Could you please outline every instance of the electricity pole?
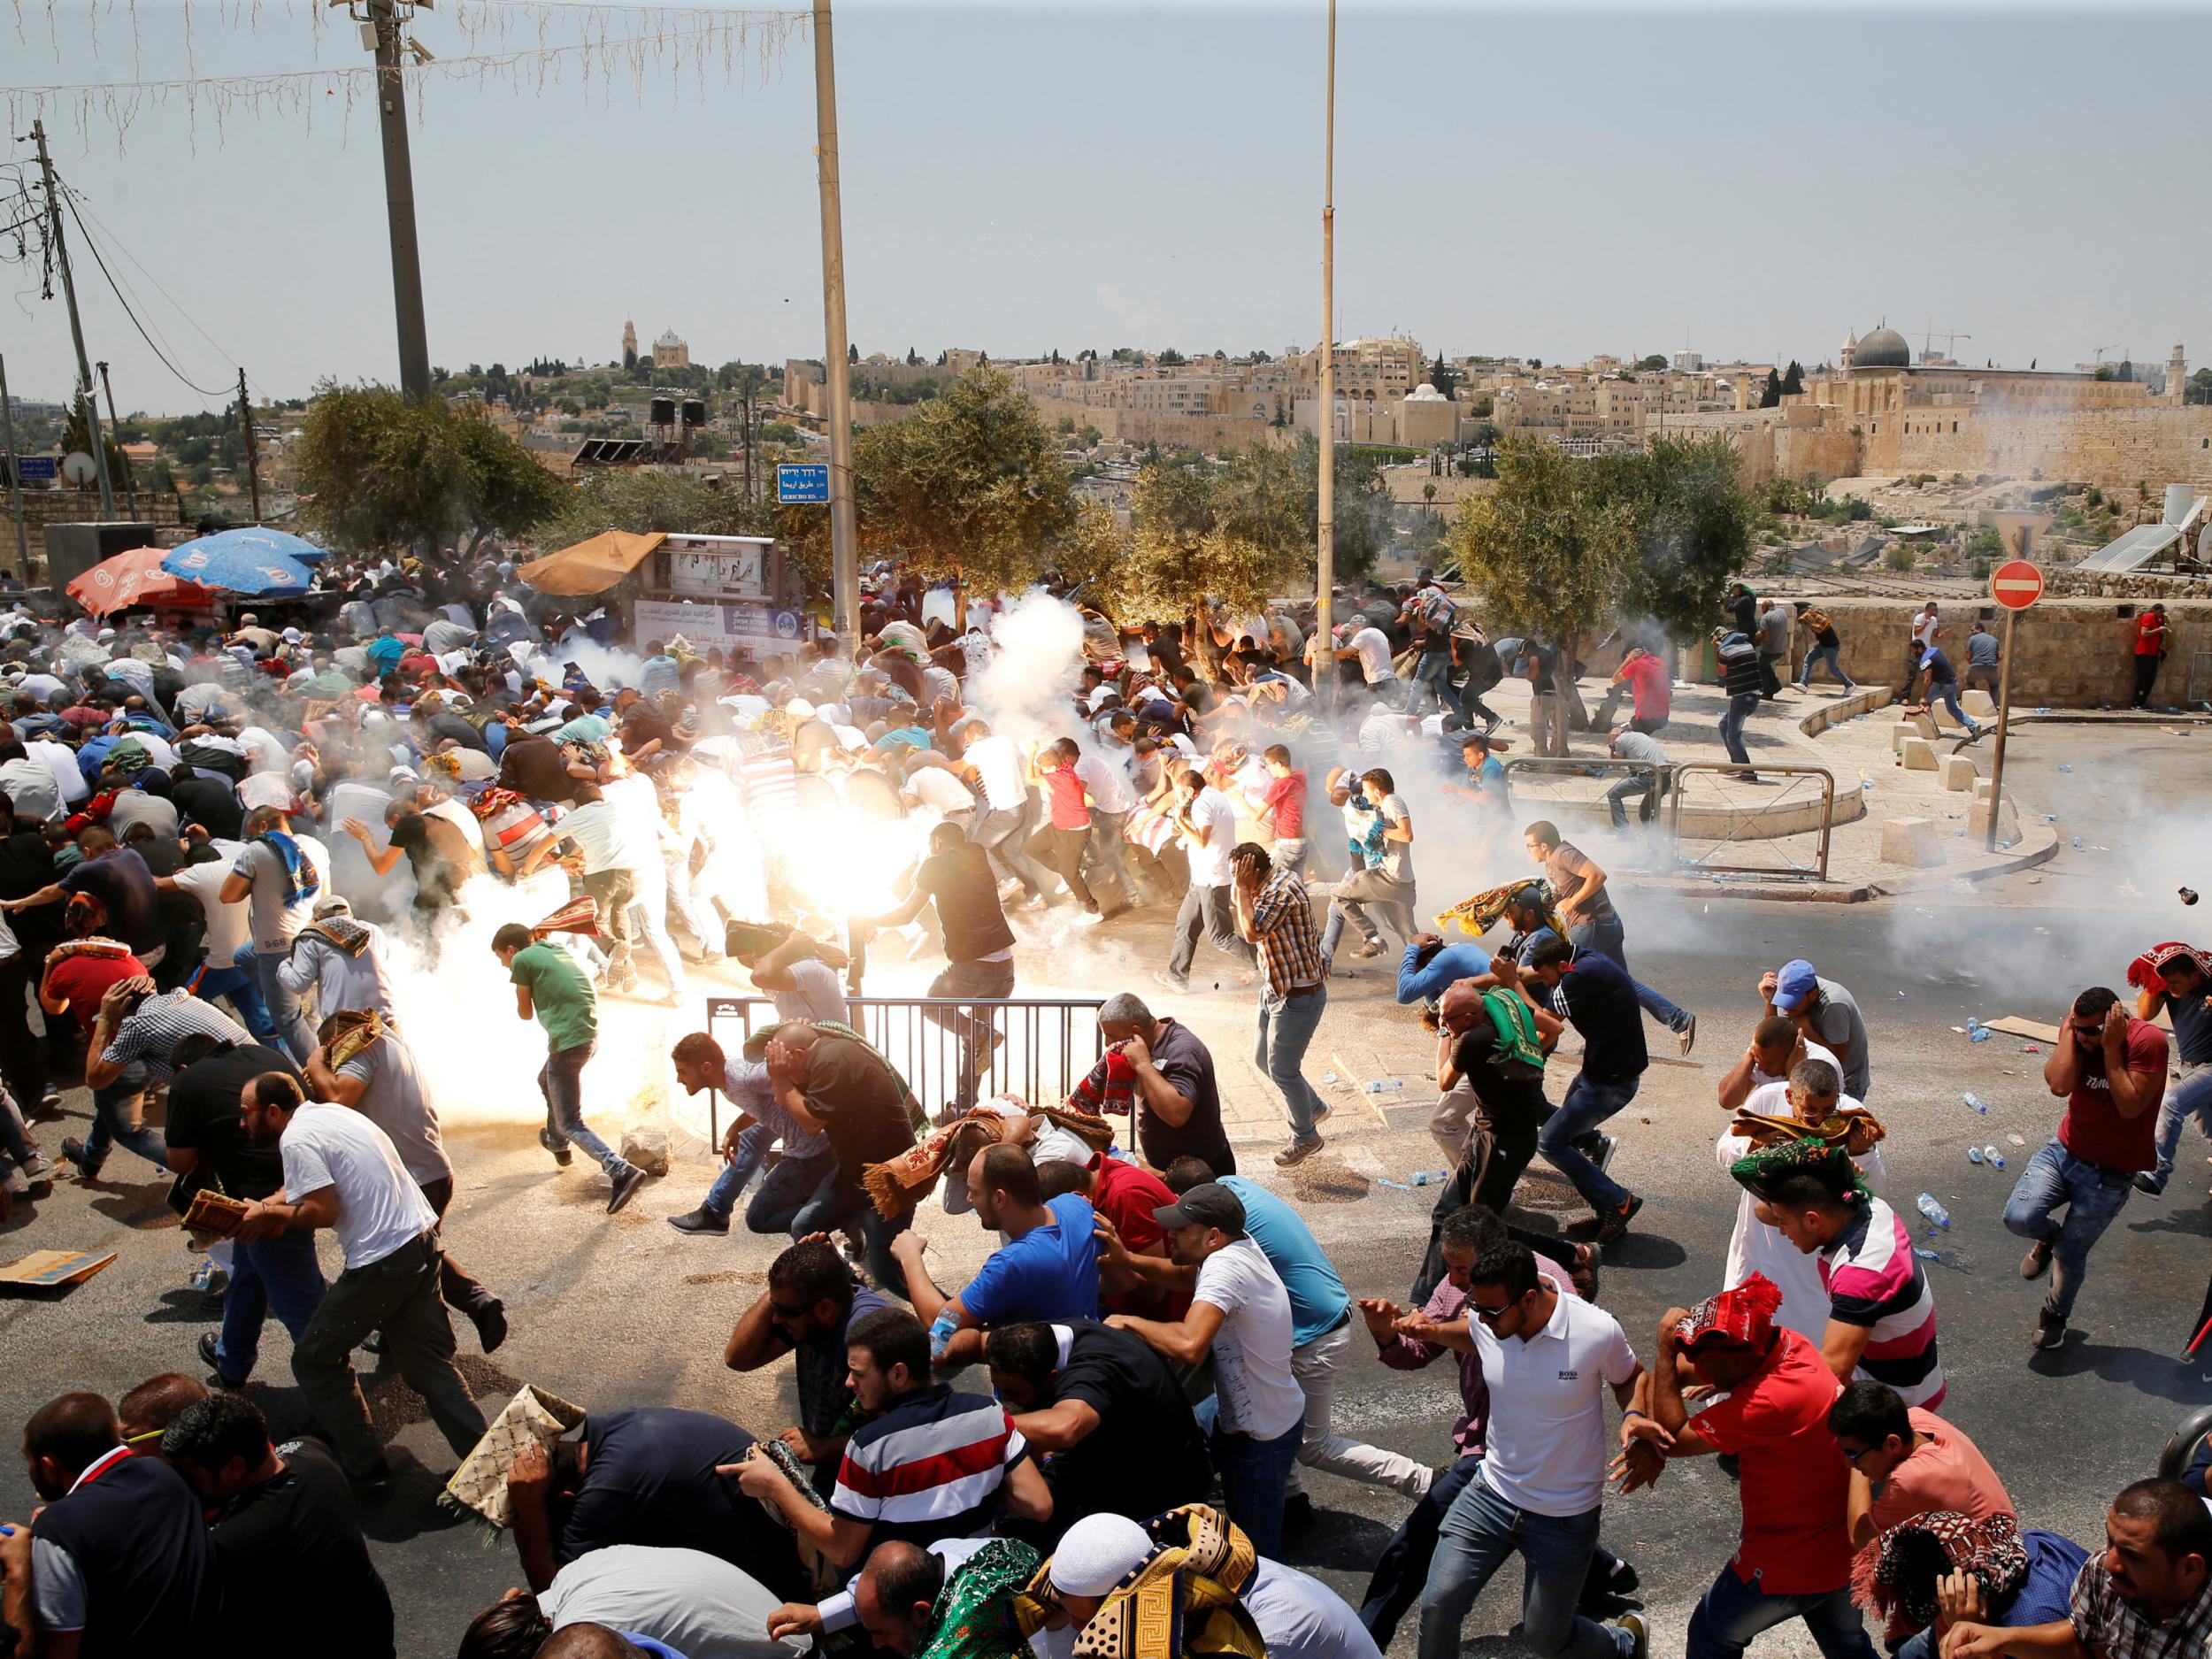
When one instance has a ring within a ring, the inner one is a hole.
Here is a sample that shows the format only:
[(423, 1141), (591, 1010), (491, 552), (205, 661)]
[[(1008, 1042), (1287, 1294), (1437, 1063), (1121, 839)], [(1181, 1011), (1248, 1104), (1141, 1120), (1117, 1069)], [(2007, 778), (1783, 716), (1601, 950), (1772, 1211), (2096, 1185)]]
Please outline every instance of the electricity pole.
[(826, 334), (826, 371), (830, 443), (830, 515), (833, 547), (833, 627), (848, 649), (856, 649), (858, 623), (856, 526), (852, 467), (852, 435), (841, 222), (841, 189), (830, 0), (813, 0), (812, 19), (818, 124), (817, 154), (820, 201)]
[(18, 472), (19, 458), (16, 451), (12, 404), (7, 392), (4, 357), (0, 357), (0, 441), (4, 441), (7, 457), (9, 488), (19, 550), (18, 572), (27, 587), (31, 580), (27, 533)]
[[(96, 365), (107, 401), (111, 426), (119, 434), (120, 424), (112, 396), (108, 363), (104, 360)], [(122, 463), (124, 486), (127, 492), (129, 511), (134, 519), (139, 512), (134, 480), (127, 455), (123, 454), (119, 438), (118, 446), (119, 457)]]
[(262, 522), (261, 503), (258, 485), (257, 445), (247, 389), (245, 370), (239, 369), (239, 403), (249, 469), (251, 511), (254, 523), (257, 525)]
[(426, 399), (432, 392), (405, 110), (400, 22), (396, 11), (401, 0), (365, 0), (372, 27), (375, 32), (376, 82), (388, 206), (388, 220), (398, 341), (401, 389), (409, 399)]
[(1320, 643), (1313, 670), (1314, 687), (1325, 709), (1333, 706), (1336, 672), (1333, 628), (1333, 121), (1336, 33), (1336, 0), (1327, 0), (1324, 203), (1322, 211), (1322, 277), (1324, 323), (1319, 368), (1317, 609), (1314, 638)]
[(111, 521), (115, 518), (115, 505), (88, 358), (64, 236), (58, 188), (47, 147), (42, 120), (35, 120), (33, 133), (44, 186), (51, 245), (62, 282), (80, 373), (80, 385), (102, 497), (104, 518)]

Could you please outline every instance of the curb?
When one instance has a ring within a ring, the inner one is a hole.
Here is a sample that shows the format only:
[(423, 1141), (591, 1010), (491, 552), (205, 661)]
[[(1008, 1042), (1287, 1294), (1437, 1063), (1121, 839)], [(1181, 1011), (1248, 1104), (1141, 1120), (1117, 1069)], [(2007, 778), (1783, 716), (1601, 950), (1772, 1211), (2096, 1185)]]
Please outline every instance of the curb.
[(1995, 862), (1971, 868), (1942, 867), (1901, 874), (1893, 882), (1876, 882), (1876, 891), (1888, 895), (1939, 890), (1956, 879), (1977, 884), (2046, 864), (2055, 856), (2061, 841), (2057, 830), (2051, 825), (2039, 819), (2032, 826), (2022, 826), (2022, 841)]

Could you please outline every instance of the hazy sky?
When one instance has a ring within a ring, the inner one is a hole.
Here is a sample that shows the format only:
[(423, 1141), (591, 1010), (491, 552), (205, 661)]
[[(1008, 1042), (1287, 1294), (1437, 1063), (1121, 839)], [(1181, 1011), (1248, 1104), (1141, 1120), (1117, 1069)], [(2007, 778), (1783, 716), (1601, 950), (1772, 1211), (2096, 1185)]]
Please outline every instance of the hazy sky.
[[(2212, 54), (2212, 12), (1952, 7), (1916, 11), (1343, 4), (1339, 20), (1336, 297), (1345, 334), (1409, 331), (1428, 348), (1569, 358), (1694, 347), (1710, 356), (1831, 357), (1847, 328), (1962, 329), (1962, 360), (2069, 365), (2100, 348), (2160, 364), (2177, 340), (2212, 362), (2205, 100), (2194, 70)], [(1002, 8), (840, 0), (836, 32), (851, 334), (863, 353), (972, 345), (1006, 356), (1133, 344), (1209, 352), (1310, 344), (1317, 336), (1324, 5), (1026, 2)], [(626, 314), (646, 342), (672, 326), (705, 363), (819, 354), (822, 336), (810, 44), (795, 31), (775, 68), (586, 91), (572, 60), (562, 84), (525, 93), (433, 80), (418, 88), (413, 142), (432, 360), (442, 365), (614, 356)], [(264, 392), (298, 396), (320, 377), (396, 379), (380, 163), (372, 109), (311, 90), (311, 111), (143, 110), (118, 152), (111, 124), (49, 111), (58, 165), (109, 230), (108, 258), (191, 380), (219, 388), (242, 361)], [(189, 55), (200, 75), (273, 73), (366, 61), (341, 12), (315, 33), (307, 0), (195, 0)], [(15, 85), (131, 80), (133, 6), (58, 0), (59, 50), (47, 38), (44, 0), (0, 0), (0, 81)], [(73, 380), (66, 316), (19, 266), (0, 266), (0, 349), (19, 396), (60, 397)], [(206, 403), (154, 361), (79, 248), (90, 354), (111, 360), (122, 407), (186, 411)], [(183, 0), (136, 0), (138, 75), (176, 75), (186, 60)], [(516, 44), (572, 41), (584, 14), (506, 3)], [(419, 17), (417, 37), (445, 60), (469, 51), (451, 0)]]

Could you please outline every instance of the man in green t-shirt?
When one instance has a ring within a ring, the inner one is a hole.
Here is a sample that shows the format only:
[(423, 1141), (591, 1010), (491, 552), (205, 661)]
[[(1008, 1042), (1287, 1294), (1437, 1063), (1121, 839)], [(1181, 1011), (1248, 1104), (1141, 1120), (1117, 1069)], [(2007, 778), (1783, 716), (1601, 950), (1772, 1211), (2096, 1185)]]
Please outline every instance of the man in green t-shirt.
[(549, 1057), (537, 1079), (547, 1105), (547, 1126), (540, 1132), (540, 1141), (564, 1168), (571, 1163), (571, 1143), (580, 1146), (606, 1170), (613, 1185), (606, 1212), (619, 1211), (646, 1179), (645, 1171), (625, 1160), (590, 1129), (582, 1120), (580, 1073), (595, 1051), (597, 1029), (596, 995), (589, 979), (565, 949), (536, 939), (526, 926), (508, 923), (495, 933), (491, 946), (516, 987), (518, 1018), (537, 1019), (548, 1034)]

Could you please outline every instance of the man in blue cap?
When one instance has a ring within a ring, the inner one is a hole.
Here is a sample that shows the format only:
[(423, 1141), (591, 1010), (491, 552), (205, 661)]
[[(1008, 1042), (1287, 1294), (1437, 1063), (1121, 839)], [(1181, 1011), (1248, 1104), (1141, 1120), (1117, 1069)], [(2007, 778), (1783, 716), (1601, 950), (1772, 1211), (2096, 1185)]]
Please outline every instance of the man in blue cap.
[(1809, 959), (1794, 959), (1763, 976), (1758, 988), (1770, 1013), (1790, 1018), (1808, 1042), (1820, 1044), (1833, 1052), (1842, 1069), (1845, 1093), (1863, 1102), (1870, 1097), (1870, 1072), (1865, 1021), (1852, 994), (1842, 984), (1819, 977)]

